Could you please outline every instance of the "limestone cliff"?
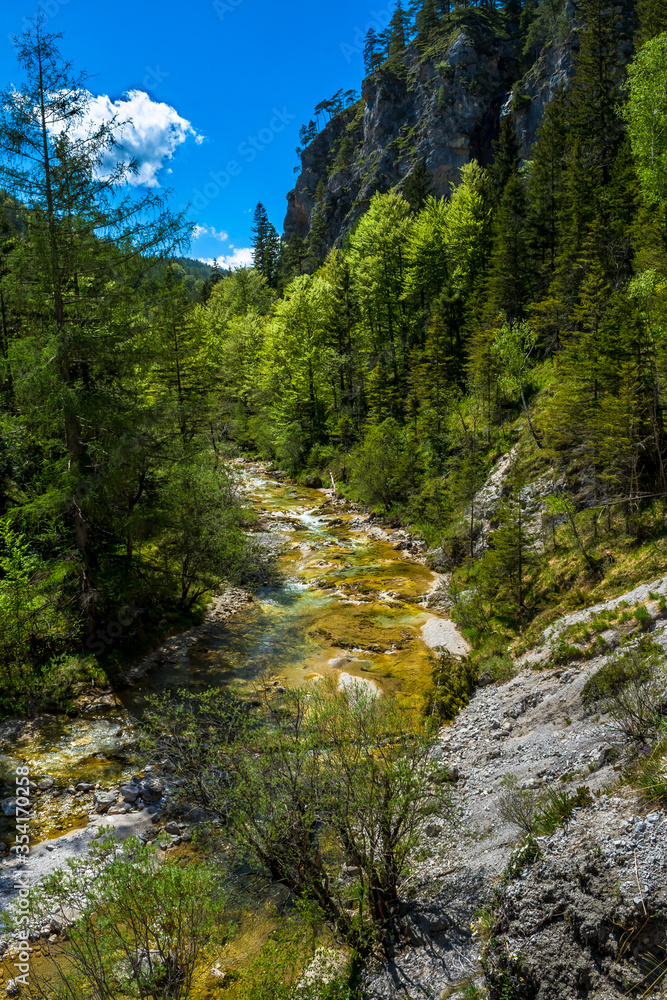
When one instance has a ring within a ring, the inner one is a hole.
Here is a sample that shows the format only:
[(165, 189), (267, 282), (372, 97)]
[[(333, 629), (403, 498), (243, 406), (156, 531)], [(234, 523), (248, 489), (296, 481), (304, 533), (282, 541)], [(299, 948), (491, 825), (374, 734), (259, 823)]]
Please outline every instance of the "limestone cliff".
[[(413, 40), (401, 54), (390, 58), (364, 81), (361, 100), (337, 115), (305, 149), (296, 188), (289, 193), (284, 235), (308, 236), (319, 201), (332, 242), (339, 242), (368, 207), (375, 191), (401, 190), (416, 163), (423, 158), (432, 180), (435, 195), (447, 194), (461, 167), (473, 157), (485, 165), (492, 159), (492, 141), (498, 134), (501, 114), (511, 113), (514, 117), (523, 157), (528, 157), (546, 106), (560, 84), (570, 79), (578, 46), (576, 8), (568, 0), (557, 21), (547, 33), (547, 42), (528, 59), (522, 51), (523, 43), (511, 38), (478, 9), (469, 9), (451, 17), (447, 31), (426, 50)], [(632, 0), (623, 0), (619, 9), (626, 30), (619, 42), (619, 68), (621, 73), (631, 51)]]

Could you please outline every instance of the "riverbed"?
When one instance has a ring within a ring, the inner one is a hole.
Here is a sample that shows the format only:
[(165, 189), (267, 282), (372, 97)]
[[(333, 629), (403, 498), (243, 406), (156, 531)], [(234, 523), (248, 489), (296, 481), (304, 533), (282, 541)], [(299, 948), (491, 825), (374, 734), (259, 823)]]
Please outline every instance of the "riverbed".
[(168, 656), (113, 698), (72, 719), (58, 716), (23, 726), (17, 737), (0, 745), (0, 767), (11, 778), (18, 764), (28, 764), (33, 780), (54, 779), (55, 787), (43, 796), (33, 814), (33, 838), (55, 837), (87, 823), (87, 811), (81, 798), (66, 791), (82, 781), (109, 785), (130, 777), (133, 772), (122, 751), (132, 740), (149, 695), (167, 689), (203, 690), (212, 686), (235, 686), (245, 693), (265, 686), (282, 687), (317, 683), (331, 675), (342, 686), (358, 683), (375, 692), (388, 692), (419, 710), (427, 690), (434, 656), (433, 645), (459, 642), (451, 623), (430, 611), (425, 602), (440, 580), (420, 555), (408, 550), (407, 536), (376, 523), (366, 514), (337, 499), (332, 492), (295, 486), (272, 477), (260, 466), (244, 465), (240, 470), (241, 487), (258, 515), (261, 529), (278, 551), (279, 582), (261, 589), (228, 620), (208, 623), (189, 641), (171, 640)]

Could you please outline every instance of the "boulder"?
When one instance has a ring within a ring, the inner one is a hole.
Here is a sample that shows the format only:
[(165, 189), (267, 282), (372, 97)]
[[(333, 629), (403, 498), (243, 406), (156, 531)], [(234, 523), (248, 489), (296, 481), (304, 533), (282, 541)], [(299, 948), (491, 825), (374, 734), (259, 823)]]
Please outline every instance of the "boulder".
[(120, 792), (126, 802), (134, 803), (140, 794), (140, 789), (138, 785), (133, 783), (121, 785)]
[(143, 783), (141, 790), (142, 797), (145, 804), (156, 804), (161, 798), (164, 791), (164, 785), (158, 778), (150, 777)]
[(0, 806), (2, 813), (5, 817), (11, 817), (15, 816), (16, 812), (16, 799), (14, 798), (3, 799), (1, 803), (0, 801)]
[(42, 791), (47, 791), (51, 789), (55, 786), (55, 778), (47, 777), (38, 781), (38, 788)]
[(96, 813), (101, 814), (105, 813), (110, 807), (116, 803), (117, 799), (117, 795), (112, 792), (97, 791), (94, 796), (95, 808)]

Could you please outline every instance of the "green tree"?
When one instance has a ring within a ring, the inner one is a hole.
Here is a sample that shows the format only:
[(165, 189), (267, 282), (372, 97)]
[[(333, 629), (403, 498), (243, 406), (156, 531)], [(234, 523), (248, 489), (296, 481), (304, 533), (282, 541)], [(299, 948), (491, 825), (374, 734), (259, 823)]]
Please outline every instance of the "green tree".
[(260, 201), (255, 208), (251, 230), (252, 234), (253, 254), (254, 267), (267, 281), (270, 286), (275, 286), (278, 277), (280, 253), (280, 241), (276, 229), (269, 220), (264, 206)]
[(408, 43), (410, 35), (410, 20), (402, 4), (401, 0), (396, 0), (395, 9), (389, 24), (389, 38), (388, 53), (390, 56), (402, 53)]
[(667, 32), (647, 41), (638, 52), (628, 69), (629, 98), (622, 111), (627, 127), (643, 197), (649, 205), (655, 206), (665, 202), (667, 195)]
[(368, 76), (384, 62), (384, 55), (381, 45), (381, 40), (374, 29), (370, 28), (365, 37), (364, 49), (363, 54), (365, 71)]
[[(46, 945), (46, 963), (31, 970), (29, 989), (30, 1000), (115, 1000), (119, 995), (140, 1000), (181, 1000), (194, 995), (197, 981), (196, 972), (206, 946), (212, 941), (222, 942), (227, 934), (223, 915), (225, 900), (216, 871), (202, 862), (183, 865), (173, 861), (159, 863), (157, 848), (132, 837), (121, 846), (112, 835), (102, 835), (90, 845), (85, 858), (69, 860), (68, 866), (45, 877), (32, 901), (35, 917), (56, 919), (66, 932), (65, 940), (52, 950)], [(76, 916), (72, 918), (72, 903), (76, 902)]]
[(425, 158), (420, 156), (406, 180), (403, 193), (406, 200), (414, 212), (420, 212), (424, 207), (427, 201), (433, 194), (433, 184), (431, 175), (427, 168)]
[[(137, 168), (135, 164), (106, 167), (115, 145), (119, 124), (115, 119), (86, 129), (90, 99), (86, 76), (74, 73), (58, 52), (58, 36), (44, 32), (45, 16), (39, 15), (17, 42), (18, 61), (26, 76), (23, 82), (2, 95), (0, 117), (0, 186), (14, 196), (25, 230), (9, 259), (10, 273), (3, 285), (11, 298), (30, 302), (30, 321), (23, 307), (23, 327), (17, 337), (13, 378), (26, 382), (26, 393), (41, 379), (41, 419), (51, 426), (48, 435), (67, 463), (68, 496), (57, 499), (66, 506), (78, 562), (80, 610), (86, 633), (93, 634), (99, 591), (94, 580), (97, 546), (102, 541), (91, 520), (90, 505), (97, 478), (91, 450), (113, 416), (106, 409), (111, 342), (115, 337), (116, 365), (127, 360), (127, 333), (115, 326), (112, 337), (100, 338), (100, 329), (109, 323), (109, 312), (123, 294), (118, 276), (130, 264), (151, 253), (169, 254), (184, 242), (189, 228), (167, 211), (163, 201), (150, 192), (135, 199), (121, 183)], [(24, 425), (32, 422), (39, 412), (33, 406), (23, 417)]]

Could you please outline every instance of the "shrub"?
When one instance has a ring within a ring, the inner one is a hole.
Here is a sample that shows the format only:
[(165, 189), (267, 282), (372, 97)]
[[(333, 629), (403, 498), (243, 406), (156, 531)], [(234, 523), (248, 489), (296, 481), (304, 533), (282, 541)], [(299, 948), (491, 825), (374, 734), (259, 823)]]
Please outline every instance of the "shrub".
[(429, 714), (437, 713), (442, 720), (449, 721), (456, 718), (462, 708), (468, 704), (475, 682), (474, 672), (469, 660), (457, 657), (449, 653), (442, 653), (432, 671), (433, 685), (427, 704), (427, 710)]
[(535, 831), (537, 819), (537, 812), (540, 796), (538, 790), (521, 788), (515, 775), (509, 774), (504, 777), (501, 785), (502, 790), (499, 802), (499, 812), (502, 819), (517, 826), (527, 834), (531, 834)]
[(555, 786), (541, 791), (521, 788), (515, 775), (509, 773), (503, 780), (499, 808), (501, 818), (516, 825), (528, 835), (538, 834), (549, 835), (561, 824), (569, 819), (574, 809), (591, 805), (593, 800), (588, 788), (582, 785), (572, 794)]
[(645, 753), (641, 755), (630, 777), (631, 784), (642, 792), (647, 799), (661, 804), (667, 803), (667, 739), (663, 739), (651, 751), (647, 748)]
[(581, 786), (572, 794), (557, 788), (547, 789), (540, 798), (536, 828), (538, 832), (547, 835), (553, 833), (557, 827), (568, 820), (576, 808), (590, 806), (593, 801), (590, 791), (586, 786)]
[[(158, 863), (157, 849), (132, 838), (121, 846), (113, 836), (103, 833), (85, 857), (69, 860), (67, 868), (47, 876), (33, 898), (33, 915), (43, 923), (48, 914), (55, 914), (62, 926), (68, 928), (66, 940), (47, 952), (48, 961), (31, 970), (31, 997), (56, 1000), (87, 997), (105, 1000), (112, 997), (151, 997), (155, 1000), (182, 1000), (191, 995), (197, 964), (203, 951), (212, 939), (223, 941), (227, 931), (221, 919), (225, 901), (214, 870), (203, 864)], [(72, 923), (71, 911), (74, 902), (78, 913)]]
[(510, 655), (505, 654), (500, 656), (493, 656), (485, 662), (483, 668), (479, 674), (478, 682), (481, 686), (492, 684), (502, 684), (512, 679), (517, 673), (515, 664)]
[[(255, 864), (255, 871), (288, 889), (296, 899), (316, 904), (324, 919), (348, 945), (362, 952), (373, 946), (409, 876), (410, 865), (423, 849), (423, 826), (430, 817), (446, 818), (451, 812), (449, 792), (437, 782), (439, 766), (432, 756), (437, 740), (420, 719), (389, 698), (375, 697), (359, 686), (342, 692), (325, 682), (311, 689), (288, 689), (277, 703), (269, 699), (245, 720), (223, 694), (190, 695), (156, 699), (146, 723), (152, 730), (146, 742), (152, 753), (171, 759), (178, 780), (196, 773), (209, 810), (225, 828), (226, 847), (231, 840), (239, 861)], [(353, 886), (342, 878), (343, 867), (357, 871)], [(348, 900), (358, 900), (358, 913), (351, 915)]]
[(645, 746), (654, 742), (660, 730), (664, 716), (667, 675), (665, 668), (665, 654), (661, 647), (643, 637), (635, 648), (618, 653), (586, 682), (582, 694), (582, 699), (585, 706), (597, 704), (601, 711), (609, 714), (615, 729), (634, 746)]
[(541, 856), (541, 850), (536, 840), (531, 834), (527, 834), (525, 840), (512, 851), (502, 877), (502, 882), (508, 882), (515, 878), (519, 877), (526, 867), (533, 863)]

